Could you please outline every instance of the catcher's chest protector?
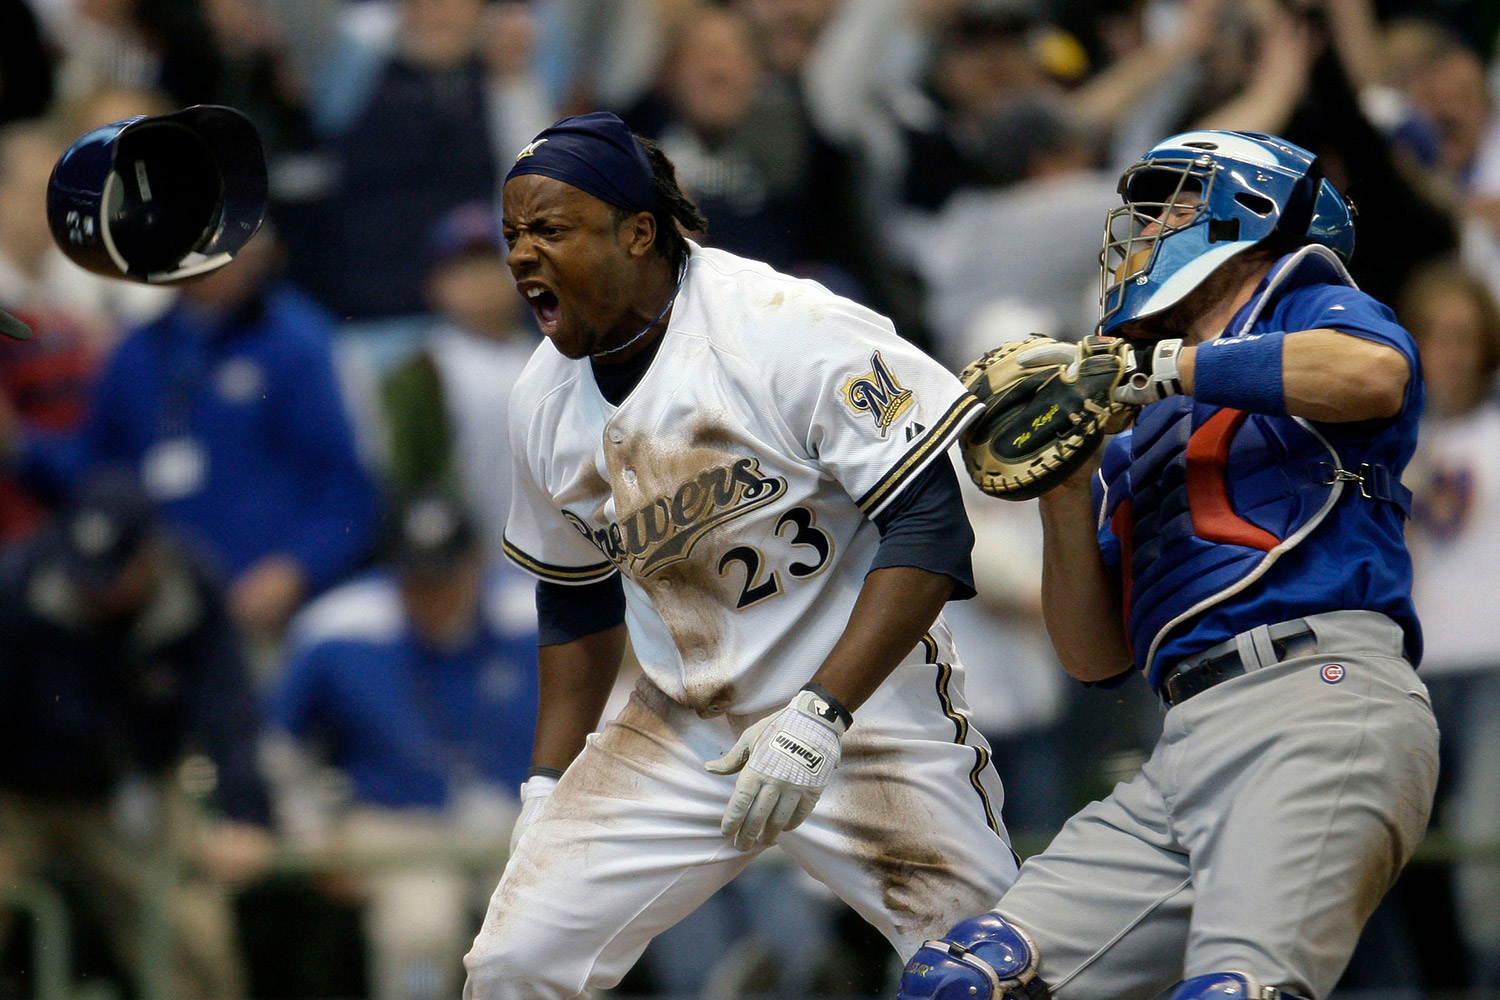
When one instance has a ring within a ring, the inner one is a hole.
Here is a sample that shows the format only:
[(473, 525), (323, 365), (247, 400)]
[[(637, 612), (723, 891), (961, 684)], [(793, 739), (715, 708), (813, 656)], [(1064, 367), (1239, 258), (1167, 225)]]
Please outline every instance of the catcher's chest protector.
[[(1275, 559), (1302, 540), (1326, 513), (1333, 490), (1320, 473), (1338, 457), (1312, 429), (1294, 418), (1252, 414), (1175, 397), (1144, 409), (1132, 431), (1113, 442), (1103, 470), (1107, 488), (1103, 518), (1121, 543), (1128, 633), (1135, 663), (1146, 664), (1173, 626), (1240, 591), (1266, 570)], [(1154, 685), (1161, 670), (1155, 664), (1149, 674)]]

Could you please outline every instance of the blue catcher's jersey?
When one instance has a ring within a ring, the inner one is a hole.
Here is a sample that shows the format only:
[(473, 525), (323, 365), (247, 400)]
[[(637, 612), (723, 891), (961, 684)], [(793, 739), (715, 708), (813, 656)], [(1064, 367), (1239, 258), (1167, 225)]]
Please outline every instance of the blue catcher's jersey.
[(1400, 492), (1399, 477), (1414, 451), (1423, 396), (1416, 345), (1388, 308), (1358, 290), (1330, 252), (1310, 246), (1278, 262), (1251, 299), (1226, 328), (1236, 336), (1329, 328), (1391, 346), (1408, 359), (1412, 372), (1401, 413), (1389, 420), (1331, 424), (1239, 411), (1176, 396), (1144, 408), (1134, 427), (1109, 443), (1094, 491), (1100, 544), (1107, 563), (1121, 571), (1127, 631), (1135, 662), (1156, 687), (1169, 667), (1249, 628), (1334, 610), (1372, 610), (1386, 614), (1404, 626), (1408, 657), (1419, 660), (1422, 640), (1411, 596), (1411, 564), (1404, 540), (1404, 516), (1399, 502), (1365, 497), (1358, 482), (1329, 483), (1333, 466), (1389, 477), (1388, 497)]

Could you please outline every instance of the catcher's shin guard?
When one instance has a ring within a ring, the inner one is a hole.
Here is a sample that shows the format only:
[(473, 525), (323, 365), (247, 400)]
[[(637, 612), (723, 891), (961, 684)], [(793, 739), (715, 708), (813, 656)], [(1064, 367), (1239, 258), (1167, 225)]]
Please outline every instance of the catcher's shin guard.
[(1247, 973), (1230, 971), (1201, 975), (1180, 982), (1169, 994), (1167, 1000), (1306, 1000), (1298, 995), (1284, 991), (1276, 987), (1262, 987), (1255, 978)]
[(1036, 947), (1026, 933), (991, 911), (959, 922), (943, 939), (927, 941), (907, 963), (898, 990), (899, 1000), (1050, 1000), (1046, 986), (1037, 976), (1038, 956)]

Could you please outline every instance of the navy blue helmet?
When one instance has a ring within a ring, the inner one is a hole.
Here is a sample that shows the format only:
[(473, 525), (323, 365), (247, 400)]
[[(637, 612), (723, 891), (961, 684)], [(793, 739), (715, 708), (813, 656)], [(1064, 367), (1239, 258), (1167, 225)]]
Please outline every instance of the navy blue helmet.
[(263, 220), (267, 203), (266, 161), (256, 129), (244, 115), (228, 107), (201, 105), (162, 115), (127, 118), (96, 128), (75, 141), (58, 161), (52, 173), (47, 201), (49, 223), (55, 241), (68, 257), (86, 269), (105, 276), (146, 283), (167, 283), (210, 272), (225, 264), (254, 235)]

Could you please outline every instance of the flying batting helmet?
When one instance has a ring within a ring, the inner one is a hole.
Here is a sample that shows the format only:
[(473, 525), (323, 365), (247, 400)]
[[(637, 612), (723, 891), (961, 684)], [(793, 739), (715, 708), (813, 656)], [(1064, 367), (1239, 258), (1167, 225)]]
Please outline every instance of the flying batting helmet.
[(94, 273), (145, 283), (167, 283), (210, 272), (229, 262), (261, 226), (267, 203), (266, 161), (256, 129), (243, 114), (225, 106), (198, 105), (168, 114), (128, 118), (96, 128), (74, 142), (54, 166), (46, 201), (53, 238), (70, 259)]

